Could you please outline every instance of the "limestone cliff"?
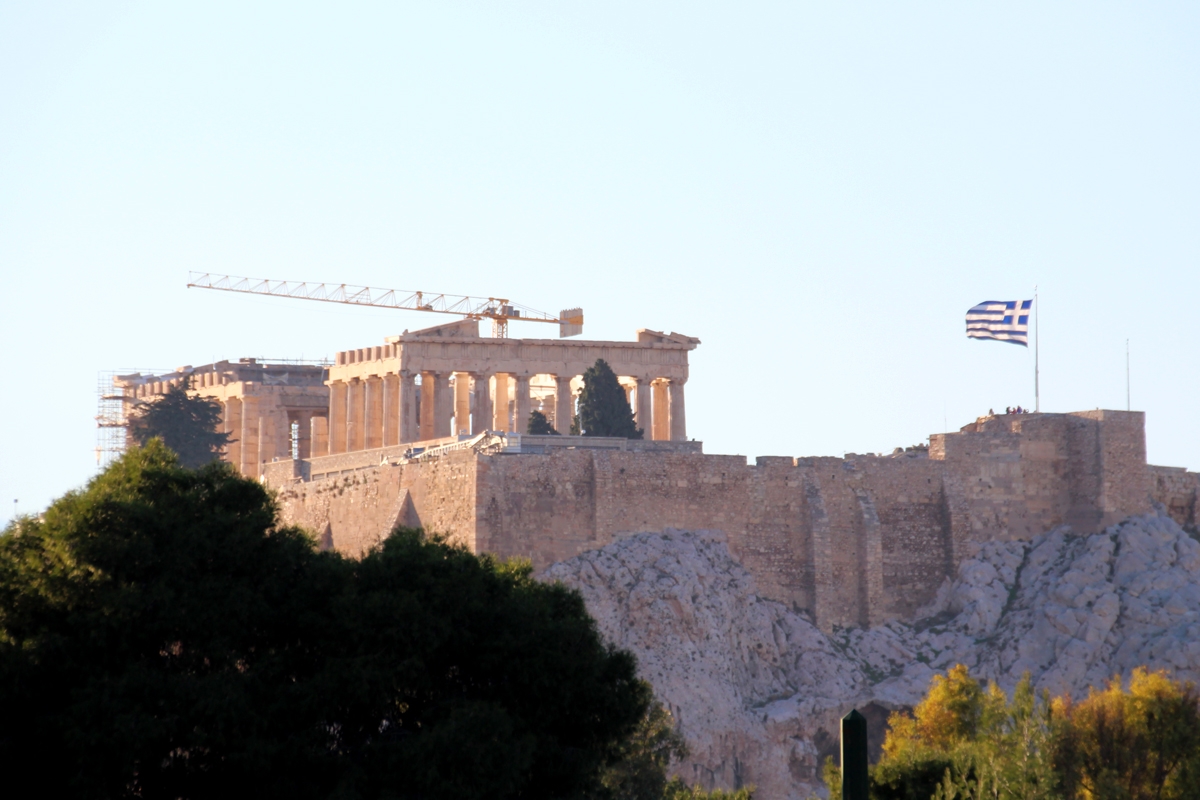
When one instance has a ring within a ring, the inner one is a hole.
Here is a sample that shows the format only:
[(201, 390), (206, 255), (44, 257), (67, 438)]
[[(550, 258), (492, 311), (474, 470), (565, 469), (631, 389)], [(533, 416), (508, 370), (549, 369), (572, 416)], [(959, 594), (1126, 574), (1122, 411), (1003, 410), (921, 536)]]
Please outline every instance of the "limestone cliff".
[(763, 798), (807, 798), (819, 785), (819, 763), (836, 749), (837, 719), (852, 707), (867, 711), (877, 747), (887, 710), (914, 704), (935, 672), (959, 662), (1010, 690), (1025, 669), (1040, 687), (1079, 694), (1114, 673), (1126, 674), (1137, 665), (1168, 668), (1181, 678), (1200, 681), (1200, 544), (1167, 516), (1139, 516), (1090, 536), (1077, 536), (1064, 526), (1025, 542), (992, 542), (958, 566), (956, 580), (945, 582), (936, 599), (910, 622), (895, 621), (870, 629), (835, 629), (830, 636), (817, 629), (806, 614), (759, 597), (751, 574), (731, 557), (722, 533), (670, 530), (633, 536), (550, 567), (543, 576), (578, 588), (608, 638), (638, 655), (641, 671), (679, 720), (693, 753), (678, 771), (689, 780), (725, 787), (756, 783)]

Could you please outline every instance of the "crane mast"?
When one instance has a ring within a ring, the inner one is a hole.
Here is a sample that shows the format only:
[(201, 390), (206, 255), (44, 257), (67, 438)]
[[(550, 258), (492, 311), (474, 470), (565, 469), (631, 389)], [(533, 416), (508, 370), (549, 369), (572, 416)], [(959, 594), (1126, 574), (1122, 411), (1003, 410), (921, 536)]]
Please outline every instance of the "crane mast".
[(187, 287), (278, 297), (285, 297), (354, 305), (451, 314), (477, 320), (491, 319), (493, 338), (507, 338), (509, 320), (558, 324), (560, 338), (582, 333), (583, 315), (581, 308), (565, 309), (557, 317), (514, 303), (505, 298), (468, 296), (348, 285), (261, 279), (210, 273), (190, 272)]

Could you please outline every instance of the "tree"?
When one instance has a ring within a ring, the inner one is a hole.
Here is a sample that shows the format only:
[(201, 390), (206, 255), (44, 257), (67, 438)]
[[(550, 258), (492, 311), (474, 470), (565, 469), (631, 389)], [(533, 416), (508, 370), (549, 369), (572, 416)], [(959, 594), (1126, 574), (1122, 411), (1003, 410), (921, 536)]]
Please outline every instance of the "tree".
[(633, 734), (620, 743), (615, 753), (615, 759), (602, 774), (600, 785), (588, 800), (662, 800), (668, 784), (667, 771), (671, 761), (685, 758), (688, 753), (686, 743), (676, 727), (674, 719), (669, 711), (658, 702), (651, 704)]
[(755, 786), (749, 786), (729, 791), (718, 789), (707, 791), (698, 786), (689, 787), (677, 776), (666, 787), (662, 796), (664, 800), (753, 800), (755, 792)]
[(218, 431), (221, 421), (221, 407), (218, 402), (198, 396), (190, 396), (182, 384), (174, 384), (155, 401), (141, 406), (133, 413), (129, 422), (129, 431), (134, 442), (139, 446), (144, 446), (154, 437), (160, 437), (168, 448), (178, 454), (182, 466), (193, 469), (218, 459), (222, 450), (231, 440), (230, 434)]
[(549, 422), (545, 415), (541, 411), (535, 410), (531, 412), (528, 422), (526, 432), (531, 435), (558, 435), (559, 433)]
[[(1200, 777), (1200, 695), (1192, 684), (1173, 681), (1164, 673), (1134, 668), (1127, 691), (1120, 677), (1112, 679), (1103, 691), (1092, 690), (1083, 702), (1035, 694), (1028, 672), (1020, 680), (1010, 700), (994, 683), (983, 690), (961, 665), (934, 679), (929, 692), (911, 715), (893, 714), (881, 759), (871, 772), (872, 798), (918, 799), (1069, 800), (1178, 800), (1195, 797)], [(832, 790), (840, 780), (840, 772), (829, 762), (825, 781)]]
[(1086, 700), (1074, 704), (1069, 697), (1057, 700), (1054, 706), (1056, 720), (1055, 759), (1068, 798), (1127, 798), (1133, 800), (1194, 797), (1200, 770), (1200, 710), (1196, 688), (1190, 683), (1175, 683), (1163, 672), (1134, 669), (1126, 692), (1119, 677), (1113, 678), (1103, 691), (1092, 690)]
[(944, 676), (935, 674), (926, 697), (914, 708), (912, 715), (897, 713), (891, 716), (880, 762), (874, 767), (871, 777), (873, 795), (880, 798), (911, 800), (990, 797), (1008, 800), (1039, 800), (1056, 797), (1057, 779), (1051, 767), (1049, 741), (1050, 726), (1048, 697), (1038, 702), (1027, 672), (1018, 683), (1011, 701), (994, 682), (985, 689), (970, 676), (966, 666), (956, 665)]
[(578, 429), (586, 436), (609, 436), (636, 439), (643, 439), (644, 431), (636, 427), (633, 414), (625, 392), (611, 368), (603, 359), (599, 359), (583, 374), (583, 387), (579, 396)]
[(399, 529), (360, 561), (320, 551), (307, 533), (278, 524), (271, 498), (262, 486), (218, 462), (189, 472), (161, 442), (126, 453), (86, 487), (54, 502), (41, 519), (22, 518), (0, 535), (0, 765), (9, 775), (36, 775), (42, 795), (88, 797), (358, 797), (437, 798), (576, 797), (594, 789), (650, 706), (649, 688), (635, 677), (633, 656), (605, 645), (576, 592), (533, 580), (528, 563), (502, 563), (410, 529)]

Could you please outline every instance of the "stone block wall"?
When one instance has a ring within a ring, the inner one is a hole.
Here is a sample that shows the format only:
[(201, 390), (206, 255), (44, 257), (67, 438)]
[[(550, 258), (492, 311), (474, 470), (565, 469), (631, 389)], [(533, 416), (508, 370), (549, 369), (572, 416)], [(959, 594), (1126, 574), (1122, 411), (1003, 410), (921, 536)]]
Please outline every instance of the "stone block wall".
[(1198, 503), (1200, 499), (1200, 474), (1189, 472), (1182, 468), (1151, 466), (1149, 479), (1151, 483), (1151, 495), (1154, 501), (1160, 504), (1176, 522), (1192, 532), (1196, 532), (1200, 522)]
[(279, 488), (284, 517), (315, 531), (327, 545), (354, 555), (366, 551), (398, 523), (445, 533), (474, 551), (530, 559), (537, 570), (635, 533), (673, 528), (723, 530), (732, 554), (754, 574), (761, 594), (811, 614), (822, 628), (874, 625), (892, 618), (907, 618), (931, 600), (957, 563), (991, 539), (1026, 539), (1065, 522), (1086, 533), (1162, 502), (1181, 523), (1195, 524), (1200, 475), (1146, 465), (1141, 413), (1101, 412), (985, 417), (957, 433), (933, 435), (929, 450), (890, 457), (803, 458), (763, 456), (750, 465), (743, 456), (705, 455), (696, 448), (661, 450), (547, 447), (544, 452), (485, 454), (465, 450), (424, 461), (379, 465), (389, 450), (322, 458), (300, 466), (270, 465), (267, 480)]

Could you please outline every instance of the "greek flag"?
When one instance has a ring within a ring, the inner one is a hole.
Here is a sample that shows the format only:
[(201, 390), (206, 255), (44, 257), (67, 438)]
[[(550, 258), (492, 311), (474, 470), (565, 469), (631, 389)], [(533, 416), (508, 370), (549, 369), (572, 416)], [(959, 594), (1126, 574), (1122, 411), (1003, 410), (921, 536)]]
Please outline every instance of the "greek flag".
[(1029, 314), (1033, 300), (1023, 301), (986, 301), (971, 308), (966, 315), (967, 334), (969, 338), (986, 339), (1009, 342), (1027, 347)]

